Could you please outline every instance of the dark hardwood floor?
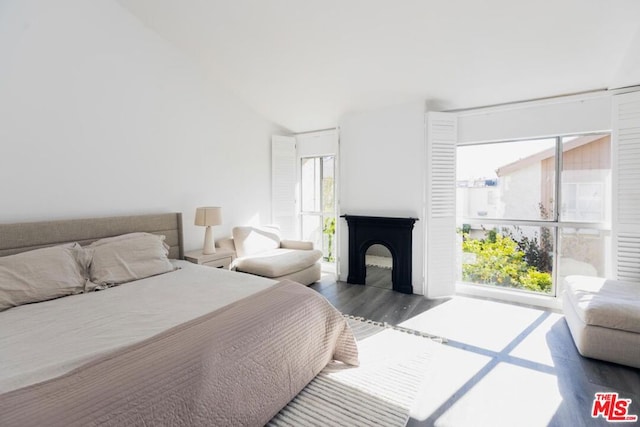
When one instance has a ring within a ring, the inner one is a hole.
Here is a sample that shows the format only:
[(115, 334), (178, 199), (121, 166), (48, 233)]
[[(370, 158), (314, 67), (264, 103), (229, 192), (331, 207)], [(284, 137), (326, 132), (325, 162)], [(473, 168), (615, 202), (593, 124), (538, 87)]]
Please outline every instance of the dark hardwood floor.
[(360, 285), (354, 285), (336, 281), (332, 276), (328, 275), (309, 287), (318, 291), (343, 313), (396, 325), (446, 301), (446, 299), (436, 300), (431, 300), (419, 295), (410, 295), (397, 292), (382, 286)]
[(373, 286), (385, 289), (392, 289), (392, 269), (369, 265), (367, 265), (366, 270), (366, 274), (365, 283), (369, 286)]
[(602, 426), (611, 425), (603, 417), (591, 418), (591, 411), (595, 392), (618, 392), (620, 398), (631, 399), (629, 414), (640, 415), (640, 370), (579, 356), (563, 316), (558, 312), (488, 300), (457, 296), (449, 299), (430, 300), (420, 295), (408, 295), (373, 286), (353, 285), (336, 281), (329, 275), (311, 287), (323, 295), (342, 312), (413, 329), (447, 338), (433, 364), (432, 373), (412, 412), (409, 426), (573, 426)]

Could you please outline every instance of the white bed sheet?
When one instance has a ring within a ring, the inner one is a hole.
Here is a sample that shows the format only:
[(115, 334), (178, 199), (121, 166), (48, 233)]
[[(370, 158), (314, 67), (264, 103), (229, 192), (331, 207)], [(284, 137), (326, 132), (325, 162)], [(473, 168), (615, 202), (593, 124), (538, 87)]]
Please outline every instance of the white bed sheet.
[(0, 393), (6, 392), (54, 378), (99, 357), (148, 338), (182, 323), (186, 322), (272, 286), (277, 281), (250, 275), (196, 265), (183, 261), (174, 261), (181, 269), (169, 273), (125, 284), (106, 290), (61, 298), (54, 300), (12, 308), (0, 313)]

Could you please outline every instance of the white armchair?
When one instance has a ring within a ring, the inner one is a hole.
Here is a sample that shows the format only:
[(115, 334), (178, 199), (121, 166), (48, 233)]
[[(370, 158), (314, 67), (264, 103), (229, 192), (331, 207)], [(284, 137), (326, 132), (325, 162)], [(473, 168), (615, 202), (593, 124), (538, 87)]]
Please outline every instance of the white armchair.
[(319, 280), (321, 276), (320, 260), (323, 252), (313, 249), (313, 242), (280, 239), (278, 228), (270, 226), (258, 227), (244, 226), (232, 228), (232, 238), (222, 239), (218, 242), (219, 247), (234, 250), (237, 256), (232, 264), (231, 268), (238, 271), (270, 278), (277, 280), (288, 279), (307, 285), (311, 284)]

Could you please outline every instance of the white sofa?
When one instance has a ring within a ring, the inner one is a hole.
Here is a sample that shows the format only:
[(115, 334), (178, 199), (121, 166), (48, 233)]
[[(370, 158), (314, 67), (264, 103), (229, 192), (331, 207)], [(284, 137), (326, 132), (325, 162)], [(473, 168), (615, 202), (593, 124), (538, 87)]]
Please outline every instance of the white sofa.
[(320, 260), (322, 256), (322, 252), (313, 248), (312, 242), (292, 240), (281, 240), (278, 227), (268, 226), (259, 227), (243, 226), (233, 228), (231, 238), (222, 239), (217, 242), (217, 246), (235, 251), (236, 257), (231, 266), (236, 271), (248, 273), (278, 280), (289, 279), (307, 285), (311, 284), (319, 280), (321, 276), (321, 269)]
[(640, 368), (640, 285), (622, 281), (584, 276), (567, 276), (564, 282), (563, 311), (572, 336), (580, 355)]

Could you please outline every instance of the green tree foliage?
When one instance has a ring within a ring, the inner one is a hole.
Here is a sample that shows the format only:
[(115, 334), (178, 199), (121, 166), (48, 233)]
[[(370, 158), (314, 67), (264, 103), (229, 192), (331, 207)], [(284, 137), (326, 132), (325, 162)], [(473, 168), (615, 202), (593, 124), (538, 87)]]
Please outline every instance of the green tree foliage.
[(519, 227), (515, 227), (515, 231), (503, 230), (505, 234), (517, 243), (519, 250), (524, 253), (524, 259), (527, 264), (534, 267), (539, 271), (550, 273), (552, 270), (552, 258), (551, 254), (553, 249), (552, 246), (550, 232), (547, 227), (542, 228), (540, 239), (536, 233), (532, 239), (523, 234)]
[[(512, 236), (501, 233), (494, 229), (486, 232), (485, 239), (470, 239), (468, 233), (463, 233), (463, 252), (473, 254), (474, 262), (462, 263), (463, 280), (476, 283), (491, 284), (500, 286), (524, 289), (539, 292), (550, 293), (552, 281), (550, 273), (546, 271), (539, 271), (537, 267), (528, 262), (528, 254), (522, 250), (522, 243), (514, 240)], [(531, 246), (531, 240), (528, 244)]]
[(551, 275), (546, 272), (541, 272), (533, 268), (529, 268), (526, 275), (521, 278), (523, 287), (527, 289), (539, 292), (549, 293), (551, 290), (552, 282)]
[[(527, 264), (534, 267), (539, 271), (544, 272), (551, 273), (553, 262), (552, 257), (553, 247), (551, 231), (549, 227), (541, 227), (540, 236), (536, 232), (533, 238), (530, 238), (523, 233), (520, 227), (515, 226), (513, 231), (507, 229), (503, 229), (503, 233), (508, 236), (517, 243), (519, 248), (525, 255), (524, 259)], [(551, 218), (549, 211), (539, 202), (540, 217), (545, 220)]]
[(333, 262), (335, 260), (333, 256), (333, 239), (335, 235), (336, 221), (336, 217), (328, 217), (324, 219), (323, 229), (323, 233), (327, 235), (328, 243), (327, 251), (327, 255), (325, 256), (325, 260), (329, 262)]

